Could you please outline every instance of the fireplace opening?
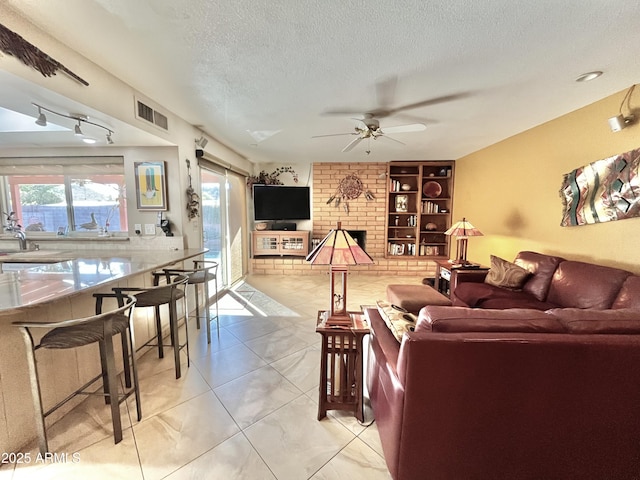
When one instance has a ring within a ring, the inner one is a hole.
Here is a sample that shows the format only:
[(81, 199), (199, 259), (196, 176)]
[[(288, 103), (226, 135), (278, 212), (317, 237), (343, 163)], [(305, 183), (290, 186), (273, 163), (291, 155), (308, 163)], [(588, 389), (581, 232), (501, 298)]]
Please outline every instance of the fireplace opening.
[(356, 242), (362, 249), (366, 251), (366, 233), (368, 233), (364, 230), (347, 230), (347, 232)]

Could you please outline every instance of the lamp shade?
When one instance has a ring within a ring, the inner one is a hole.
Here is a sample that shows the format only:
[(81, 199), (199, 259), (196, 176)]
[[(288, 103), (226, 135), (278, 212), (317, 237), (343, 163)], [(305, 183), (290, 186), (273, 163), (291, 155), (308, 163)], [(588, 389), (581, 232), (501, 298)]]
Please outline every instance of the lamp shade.
[(483, 236), (483, 234), (469, 222), (464, 217), (462, 220), (457, 222), (448, 229), (445, 233), (446, 235), (450, 235), (458, 237)]
[(341, 224), (339, 221), (336, 229), (331, 230), (323, 240), (318, 245), (306, 258), (311, 264), (322, 265), (349, 265), (370, 264), (374, 263), (373, 259), (368, 255), (346, 231), (341, 229)]

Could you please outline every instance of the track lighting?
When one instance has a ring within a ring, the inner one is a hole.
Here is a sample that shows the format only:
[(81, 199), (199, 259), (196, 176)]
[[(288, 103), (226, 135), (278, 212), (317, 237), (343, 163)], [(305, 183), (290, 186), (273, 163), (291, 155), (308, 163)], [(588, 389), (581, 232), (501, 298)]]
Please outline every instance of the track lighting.
[(40, 126), (47, 126), (47, 120), (45, 114), (41, 112), (41, 107), (38, 107), (38, 118), (35, 123)]
[[(632, 94), (635, 87), (635, 83), (629, 89), (625, 95), (621, 103), (619, 110), (619, 114), (615, 116), (608, 119), (608, 123), (610, 128), (612, 132), (617, 132), (623, 129), (630, 124), (634, 122), (634, 116), (630, 104)], [(628, 113), (626, 116), (623, 112), (623, 107), (626, 102)]]
[[(82, 123), (89, 124), (102, 129), (106, 131), (106, 143), (110, 145), (114, 143), (112, 136), (114, 132), (109, 128), (94, 122), (89, 121), (86, 116), (78, 114), (66, 114), (57, 112), (50, 109), (34, 103), (31, 104), (38, 108), (38, 117), (35, 123), (40, 126), (47, 126), (47, 120), (45, 114), (41, 111), (44, 110), (55, 115), (77, 121), (77, 123), (74, 128), (74, 135), (80, 137), (84, 137), (84, 134), (81, 129)], [(96, 143), (95, 139), (91, 142), (85, 137), (83, 140), (86, 143)]]

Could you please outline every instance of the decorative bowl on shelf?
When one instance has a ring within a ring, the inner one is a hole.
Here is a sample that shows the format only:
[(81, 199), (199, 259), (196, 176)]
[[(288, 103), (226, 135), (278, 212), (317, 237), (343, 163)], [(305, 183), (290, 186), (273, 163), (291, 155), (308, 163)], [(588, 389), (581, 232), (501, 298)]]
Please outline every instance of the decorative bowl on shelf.
[(442, 192), (442, 186), (438, 182), (434, 181), (429, 181), (424, 184), (422, 189), (424, 196), (431, 198), (435, 198), (439, 196)]
[(403, 191), (407, 191), (411, 190), (411, 186), (408, 184), (403, 184), (402, 183), (401, 188)]
[(431, 223), (427, 223), (425, 227), (425, 230), (430, 231), (434, 231), (438, 229), (437, 224), (429, 222)]
[(265, 222), (260, 222), (255, 224), (255, 229), (259, 231), (262, 231), (267, 229), (268, 224)]

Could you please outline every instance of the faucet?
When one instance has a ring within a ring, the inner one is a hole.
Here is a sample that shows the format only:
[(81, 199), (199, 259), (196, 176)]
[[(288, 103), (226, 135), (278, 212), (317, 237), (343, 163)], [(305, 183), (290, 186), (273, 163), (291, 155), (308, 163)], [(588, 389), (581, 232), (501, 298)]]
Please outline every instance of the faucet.
[(27, 250), (27, 241), (25, 232), (21, 230), (14, 230), (14, 238), (18, 238), (20, 246), (20, 250), (23, 251), (23, 250)]
[(22, 225), (18, 224), (18, 220), (14, 211), (12, 211), (7, 215), (5, 212), (7, 222), (4, 226), (5, 231), (13, 232), (15, 238), (19, 239), (20, 246), (20, 250), (27, 250), (27, 241), (25, 232), (22, 229)]

